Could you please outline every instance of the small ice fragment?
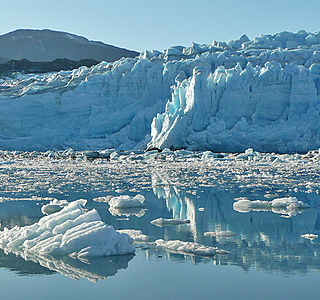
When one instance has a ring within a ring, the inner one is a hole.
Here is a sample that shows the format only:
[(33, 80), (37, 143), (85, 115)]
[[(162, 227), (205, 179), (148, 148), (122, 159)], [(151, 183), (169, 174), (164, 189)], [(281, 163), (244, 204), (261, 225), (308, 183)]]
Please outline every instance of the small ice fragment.
[(205, 231), (204, 236), (214, 236), (223, 238), (236, 236), (237, 234), (231, 231), (220, 231), (218, 232), (206, 232)]
[(145, 202), (145, 199), (143, 195), (142, 195), (139, 194), (134, 197), (131, 197), (127, 195), (122, 195), (117, 197), (113, 197), (109, 202), (110, 207), (117, 208), (124, 208), (141, 207), (145, 207), (144, 200)]
[(49, 202), (51, 203), (42, 206), (41, 211), (42, 213), (47, 215), (52, 214), (56, 212), (57, 212), (61, 211), (64, 207), (68, 205), (68, 201), (66, 200), (59, 200), (55, 199), (51, 201)]
[(119, 208), (110, 207), (109, 208), (109, 212), (114, 216), (124, 216), (128, 217), (132, 215), (137, 217), (139, 218), (145, 215), (145, 209), (140, 207)]
[(183, 253), (199, 255), (204, 256), (212, 256), (216, 254), (216, 250), (217, 250), (215, 247), (207, 246), (198, 243), (192, 242), (186, 242), (178, 240), (176, 240), (164, 241), (163, 239), (159, 239), (154, 242), (157, 247), (171, 251)]
[(229, 253), (229, 251), (221, 249), (216, 249), (216, 254), (221, 255), (225, 255)]
[(152, 219), (151, 224), (156, 225), (156, 226), (161, 227), (165, 225), (178, 225), (183, 224), (190, 223), (190, 220), (186, 219), (167, 219), (159, 218), (154, 220), (153, 221)]
[(312, 240), (319, 237), (317, 236), (319, 235), (313, 234), (305, 234), (300, 236), (303, 237), (303, 238)]
[(94, 198), (93, 197), (93, 201), (98, 202), (104, 202), (108, 203), (113, 197), (110, 195), (106, 196), (105, 196)]
[(285, 210), (289, 212), (292, 211), (299, 209), (309, 208), (309, 205), (301, 201), (298, 201), (296, 197), (286, 197), (284, 198), (278, 198), (271, 201), (264, 201), (258, 200), (252, 201), (244, 199), (238, 201), (233, 204), (233, 209), (239, 212), (248, 212), (252, 210), (255, 211), (271, 210), (275, 213), (281, 209), (282, 214), (284, 209)]

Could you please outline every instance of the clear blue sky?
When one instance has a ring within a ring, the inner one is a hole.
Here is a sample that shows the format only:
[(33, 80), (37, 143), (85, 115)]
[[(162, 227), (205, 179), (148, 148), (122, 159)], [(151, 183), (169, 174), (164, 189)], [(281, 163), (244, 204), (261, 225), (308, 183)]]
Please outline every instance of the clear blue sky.
[(239, 38), (244, 33), (251, 39), (262, 34), (272, 34), (286, 30), (295, 32), (301, 29), (311, 32), (320, 31), (320, 0), (299, 1), (295, 0), (192, 0), (137, 0), (133, 1), (127, 0), (14, 0), (8, 1), (0, 0), (0, 35), (20, 28), (35, 29), (49, 29), (68, 32), (83, 36), (90, 40), (94, 40), (138, 51), (157, 49), (162, 50), (174, 45), (190, 46), (192, 42), (201, 43), (212, 43), (213, 40), (226, 41)]

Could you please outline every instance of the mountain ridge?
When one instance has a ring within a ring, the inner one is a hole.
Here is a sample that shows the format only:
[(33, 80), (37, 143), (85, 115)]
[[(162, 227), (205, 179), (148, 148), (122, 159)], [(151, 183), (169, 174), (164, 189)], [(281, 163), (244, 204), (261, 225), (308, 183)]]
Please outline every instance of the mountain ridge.
[(110, 62), (115, 61), (123, 57), (135, 57), (140, 54), (135, 51), (129, 50), (111, 45), (98, 41), (91, 41), (84, 37), (66, 32), (47, 29), (18, 29), (0, 36), (0, 63), (4, 63), (10, 60), (17, 60), (26, 59), (32, 62), (46, 62), (64, 58), (75, 61), (83, 59), (93, 59), (99, 61), (106, 61)]

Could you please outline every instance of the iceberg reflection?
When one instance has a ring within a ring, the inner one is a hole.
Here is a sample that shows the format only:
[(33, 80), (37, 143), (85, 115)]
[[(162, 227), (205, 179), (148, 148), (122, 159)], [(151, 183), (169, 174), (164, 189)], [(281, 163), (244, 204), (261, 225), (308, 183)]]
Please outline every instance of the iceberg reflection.
[(68, 256), (64, 256), (54, 257), (49, 255), (45, 256), (36, 255), (32, 253), (17, 251), (10, 253), (6, 249), (0, 251), (0, 257), (1, 267), (4, 267), (23, 275), (42, 274), (47, 275), (56, 272), (76, 280), (83, 278), (93, 282), (106, 279), (107, 277), (114, 276), (121, 269), (126, 269), (130, 260), (134, 257), (134, 254), (120, 255), (114, 256), (83, 259), (72, 258)]

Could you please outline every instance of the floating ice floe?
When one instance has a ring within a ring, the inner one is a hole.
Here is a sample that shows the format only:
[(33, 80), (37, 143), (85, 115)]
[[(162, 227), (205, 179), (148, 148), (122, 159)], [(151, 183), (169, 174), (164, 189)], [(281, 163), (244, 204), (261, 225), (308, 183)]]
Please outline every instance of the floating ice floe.
[(301, 201), (298, 201), (296, 197), (287, 197), (285, 198), (278, 198), (271, 201), (264, 201), (258, 200), (252, 201), (244, 199), (238, 201), (233, 204), (233, 210), (244, 213), (252, 211), (273, 211), (273, 212), (291, 216), (296, 214), (298, 210), (309, 208), (309, 205)]
[(305, 234), (300, 236), (303, 237), (303, 238), (312, 240), (319, 237), (317, 236), (319, 235), (313, 234)]
[(123, 216), (127, 217), (131, 216), (135, 216), (139, 218), (145, 215), (145, 209), (140, 207), (124, 208), (119, 208), (109, 207), (109, 212), (114, 216)]
[(139, 208), (147, 206), (144, 203), (145, 199), (143, 195), (142, 195), (139, 194), (134, 197), (131, 197), (127, 195), (122, 195), (117, 197), (113, 197), (109, 202), (110, 207), (120, 209), (128, 208), (141, 207)]
[(151, 224), (161, 227), (167, 225), (177, 225), (190, 223), (190, 220), (186, 219), (167, 219), (159, 218), (154, 220), (153, 221), (152, 219)]
[(217, 232), (206, 232), (205, 231), (204, 236), (214, 236), (223, 238), (236, 236), (238, 234), (231, 231), (219, 231)]
[(163, 239), (159, 239), (154, 242), (154, 243), (157, 247), (171, 251), (182, 253), (192, 254), (204, 256), (212, 256), (216, 254), (228, 254), (228, 251), (219, 249), (215, 247), (207, 246), (198, 243), (192, 242), (186, 242), (178, 240), (164, 241)]
[(58, 212), (64, 208), (64, 207), (68, 205), (68, 201), (66, 200), (60, 200), (54, 199), (49, 202), (51, 203), (42, 206), (41, 211), (43, 214), (48, 215), (53, 213)]
[(147, 242), (149, 239), (150, 238), (141, 231), (141, 230), (128, 229), (125, 229), (121, 230), (116, 230), (120, 233), (125, 233), (131, 237), (136, 242)]
[(125, 254), (132, 253), (136, 250), (132, 245), (133, 239), (126, 234), (122, 234), (114, 230), (114, 228), (102, 222), (97, 210), (93, 209), (85, 213), (82, 208), (86, 203), (86, 200), (82, 199), (70, 203), (60, 211), (44, 217), (39, 220), (39, 222), (29, 226), (21, 227), (15, 226), (10, 230), (6, 228), (0, 234), (0, 247), (9, 252), (13, 252), (17, 250), (25, 252), (25, 255), (31, 254), (42, 255), (69, 255), (73, 257), (93, 257)]

